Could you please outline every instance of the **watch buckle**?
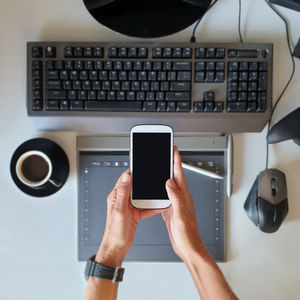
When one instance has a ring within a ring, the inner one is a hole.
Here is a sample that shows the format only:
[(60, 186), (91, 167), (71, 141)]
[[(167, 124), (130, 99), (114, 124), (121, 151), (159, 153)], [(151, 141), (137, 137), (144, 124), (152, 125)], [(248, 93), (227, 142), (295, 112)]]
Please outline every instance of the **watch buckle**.
[(122, 269), (120, 267), (116, 267), (114, 273), (112, 281), (113, 283), (117, 283), (117, 281), (118, 283), (117, 278), (119, 274), (118, 274), (120, 269)]

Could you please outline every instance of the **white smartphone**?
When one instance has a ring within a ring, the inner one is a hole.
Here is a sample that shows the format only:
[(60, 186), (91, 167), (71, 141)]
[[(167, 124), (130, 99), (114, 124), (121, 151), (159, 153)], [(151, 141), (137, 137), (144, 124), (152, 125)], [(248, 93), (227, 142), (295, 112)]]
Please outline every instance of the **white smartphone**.
[(171, 127), (164, 125), (137, 125), (132, 128), (130, 134), (130, 169), (132, 176), (132, 184), (131, 203), (134, 207), (142, 209), (156, 209), (167, 208), (170, 204), (165, 186), (166, 182), (169, 178), (173, 178), (173, 131)]

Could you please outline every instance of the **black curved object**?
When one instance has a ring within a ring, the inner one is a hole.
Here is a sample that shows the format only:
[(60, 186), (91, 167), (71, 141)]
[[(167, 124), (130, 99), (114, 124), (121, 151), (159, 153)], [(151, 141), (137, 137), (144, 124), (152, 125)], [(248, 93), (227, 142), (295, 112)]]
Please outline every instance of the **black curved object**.
[(145, 38), (150, 38), (159, 37), (175, 33), (191, 25), (204, 15), (212, 1), (210, 0), (83, 0), (86, 7), (94, 18), (102, 24), (113, 30), (126, 35)]
[(295, 110), (282, 119), (271, 128), (268, 133), (267, 138), (267, 142), (270, 144), (281, 142), (286, 140), (293, 139), (295, 143), (299, 145), (300, 147), (300, 107)]

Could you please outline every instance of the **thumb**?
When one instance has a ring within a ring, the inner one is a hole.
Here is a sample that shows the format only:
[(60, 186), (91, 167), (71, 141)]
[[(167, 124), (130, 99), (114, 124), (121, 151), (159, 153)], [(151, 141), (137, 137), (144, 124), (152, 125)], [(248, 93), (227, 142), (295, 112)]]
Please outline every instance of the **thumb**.
[(169, 199), (176, 210), (178, 208), (184, 199), (184, 197), (181, 191), (177, 185), (174, 179), (169, 179), (166, 183), (166, 188)]
[(131, 177), (129, 173), (128, 172), (124, 172), (119, 179), (113, 190), (113, 195), (115, 198), (115, 209), (120, 211), (124, 211), (128, 205), (130, 193), (131, 191)]

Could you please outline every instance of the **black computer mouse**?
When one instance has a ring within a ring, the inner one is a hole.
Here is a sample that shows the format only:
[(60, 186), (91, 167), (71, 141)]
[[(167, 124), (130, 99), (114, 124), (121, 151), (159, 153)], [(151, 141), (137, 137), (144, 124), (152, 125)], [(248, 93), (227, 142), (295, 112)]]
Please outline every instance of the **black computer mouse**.
[(267, 233), (272, 233), (278, 230), (288, 212), (287, 185), (285, 175), (284, 173), (277, 169), (267, 169), (259, 173), (248, 195), (244, 205), (244, 208), (247, 214), (254, 224), (259, 227), (260, 230)]

